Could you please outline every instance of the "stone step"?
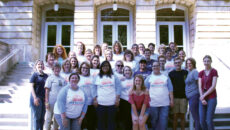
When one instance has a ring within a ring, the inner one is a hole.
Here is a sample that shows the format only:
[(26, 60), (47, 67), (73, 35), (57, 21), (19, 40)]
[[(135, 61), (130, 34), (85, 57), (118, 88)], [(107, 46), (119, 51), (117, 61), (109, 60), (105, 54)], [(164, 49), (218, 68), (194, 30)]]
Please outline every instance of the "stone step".
[(214, 125), (217, 126), (230, 126), (230, 118), (217, 118), (219, 119), (214, 119)]
[(215, 130), (230, 130), (230, 126), (217, 126), (216, 125)]
[(13, 114), (1, 113), (0, 114), (0, 118), (16, 118), (21, 119), (19, 118), (23, 119), (27, 119), (28, 118), (28, 114), (15, 114), (17, 113)]
[(28, 130), (29, 129), (28, 126), (0, 126), (0, 130)]
[(28, 126), (28, 120), (26, 117), (25, 119), (21, 118), (0, 118), (0, 126)]

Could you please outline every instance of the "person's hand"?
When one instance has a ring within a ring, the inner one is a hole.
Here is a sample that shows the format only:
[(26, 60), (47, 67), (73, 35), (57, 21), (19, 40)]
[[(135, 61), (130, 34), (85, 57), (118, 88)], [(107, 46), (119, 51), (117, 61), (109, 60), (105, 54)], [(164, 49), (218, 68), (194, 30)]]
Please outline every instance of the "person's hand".
[(139, 124), (142, 124), (143, 122), (143, 116), (139, 116), (138, 120), (139, 118)]
[(173, 108), (174, 106), (174, 101), (172, 99), (170, 102), (170, 107)]
[(45, 103), (45, 106), (48, 111), (50, 108), (50, 107), (49, 103)]
[(201, 101), (203, 101), (205, 97), (204, 95), (201, 95), (200, 98)]
[(117, 98), (115, 102), (115, 106), (118, 107), (119, 105), (120, 99)]
[(138, 119), (138, 117), (133, 114), (132, 116), (133, 120), (133, 121), (137, 123)]
[(79, 125), (81, 125), (83, 120), (84, 119), (80, 117), (78, 120)]
[(67, 119), (65, 117), (63, 118), (62, 119), (62, 123), (64, 127), (67, 127), (68, 123)]
[(207, 104), (206, 100), (203, 100), (201, 101), (203, 105), (207, 105)]
[(35, 106), (39, 106), (39, 103), (40, 99), (38, 98), (34, 98), (34, 104)]
[(98, 105), (97, 99), (96, 98), (93, 102), (94, 107), (97, 107)]

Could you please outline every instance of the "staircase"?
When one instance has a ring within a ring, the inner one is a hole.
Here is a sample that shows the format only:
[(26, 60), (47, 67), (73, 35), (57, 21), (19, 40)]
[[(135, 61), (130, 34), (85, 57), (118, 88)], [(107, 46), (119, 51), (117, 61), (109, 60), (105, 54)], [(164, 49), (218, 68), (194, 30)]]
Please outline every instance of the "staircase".
[(29, 115), (30, 111), (29, 106), (29, 98), (31, 89), (29, 85), (29, 80), (33, 71), (31, 65), (27, 63), (19, 63), (14, 66), (8, 73), (4, 80), (0, 82), (0, 130), (28, 130), (29, 128), (29, 119)]

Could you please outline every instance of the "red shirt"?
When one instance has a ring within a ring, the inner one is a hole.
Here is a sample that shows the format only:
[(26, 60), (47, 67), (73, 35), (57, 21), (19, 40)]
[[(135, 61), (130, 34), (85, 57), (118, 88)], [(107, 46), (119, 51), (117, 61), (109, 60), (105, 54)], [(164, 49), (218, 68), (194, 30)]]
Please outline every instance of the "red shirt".
[[(212, 70), (211, 68), (209, 75), (207, 76), (206, 77), (205, 72), (204, 70), (200, 72), (199, 73), (199, 78), (201, 78), (202, 86), (201, 85), (202, 89), (202, 92), (204, 92), (208, 90), (212, 85), (213, 77), (218, 77), (218, 74), (216, 69), (215, 71), (214, 67)], [(207, 96), (206, 97), (205, 99), (211, 99), (217, 97), (216, 92), (216, 90), (215, 90)]]
[(140, 111), (142, 107), (143, 104), (146, 104), (147, 107), (149, 107), (149, 103), (150, 99), (149, 95), (144, 94), (140, 95), (136, 95), (135, 93), (131, 93), (133, 94), (129, 95), (129, 100), (128, 100), (130, 104), (135, 104), (137, 110)]

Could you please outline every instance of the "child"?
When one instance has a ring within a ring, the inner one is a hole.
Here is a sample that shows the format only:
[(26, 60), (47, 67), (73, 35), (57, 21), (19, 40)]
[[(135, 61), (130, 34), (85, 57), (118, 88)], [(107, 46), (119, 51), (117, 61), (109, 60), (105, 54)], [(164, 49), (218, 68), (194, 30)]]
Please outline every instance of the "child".
[(144, 85), (144, 78), (140, 75), (136, 75), (134, 79), (134, 84), (129, 96), (129, 101), (131, 105), (132, 111), (131, 109), (132, 113), (133, 129), (136, 130), (144, 130), (146, 129), (145, 126), (148, 116), (149, 110), (148, 111), (149, 103), (150, 99), (147, 90), (146, 92), (146, 87)]

